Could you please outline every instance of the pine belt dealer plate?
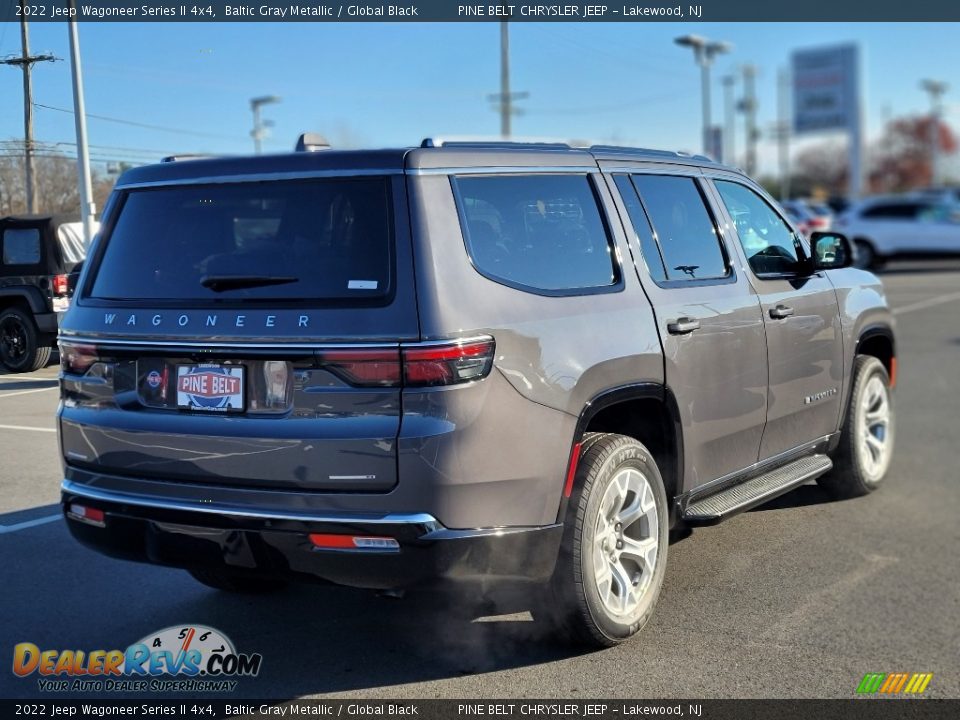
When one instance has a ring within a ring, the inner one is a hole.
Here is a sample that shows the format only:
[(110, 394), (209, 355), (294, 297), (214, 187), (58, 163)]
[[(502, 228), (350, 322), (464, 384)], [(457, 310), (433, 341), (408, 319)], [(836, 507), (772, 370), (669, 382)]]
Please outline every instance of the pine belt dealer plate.
[(244, 366), (205, 363), (194, 365), (178, 365), (177, 370), (177, 406), (182, 409), (213, 412), (242, 412), (244, 408)]

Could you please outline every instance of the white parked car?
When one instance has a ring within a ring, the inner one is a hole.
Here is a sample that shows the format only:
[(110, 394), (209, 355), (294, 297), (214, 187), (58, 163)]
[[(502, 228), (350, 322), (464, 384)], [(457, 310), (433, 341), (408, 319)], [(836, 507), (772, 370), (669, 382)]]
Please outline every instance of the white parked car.
[(940, 199), (922, 195), (869, 198), (853, 206), (834, 222), (834, 227), (848, 237), (855, 246), (857, 267), (877, 268), (889, 259), (895, 258), (960, 256), (960, 204), (945, 202)]

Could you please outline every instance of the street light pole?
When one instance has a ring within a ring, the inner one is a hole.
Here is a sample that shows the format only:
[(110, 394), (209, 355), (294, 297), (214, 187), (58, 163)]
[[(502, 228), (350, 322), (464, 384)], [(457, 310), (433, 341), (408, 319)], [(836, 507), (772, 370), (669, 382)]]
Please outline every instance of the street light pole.
[(710, 154), (711, 150), (710, 134), (711, 124), (710, 70), (713, 60), (716, 55), (729, 52), (733, 47), (730, 43), (719, 41), (712, 41), (701, 36), (693, 35), (686, 35), (674, 39), (677, 45), (693, 48), (695, 61), (701, 67), (702, 101), (702, 145), (704, 154)]
[(277, 96), (262, 96), (251, 99), (250, 103), (253, 116), (253, 128), (251, 132), (251, 136), (254, 141), (255, 154), (261, 154), (262, 146), (262, 141), (265, 136), (266, 123), (261, 120), (260, 108), (264, 105), (278, 103), (282, 100)]
[(921, 81), (921, 86), (930, 96), (931, 106), (929, 136), (929, 146), (931, 169), (931, 185), (938, 186), (940, 182), (939, 141), (939, 134), (941, 110), (940, 99), (947, 91), (949, 87), (946, 82), (925, 79)]
[[(93, 226), (96, 210), (93, 198), (86, 123), (84, 96), (78, 34), (76, 17), (71, 13), (68, 20), (70, 46), (76, 137), (78, 156), (78, 174), (81, 205), (81, 217), (83, 224), (84, 240), (85, 246), (89, 248), (93, 235)], [(74, 9), (74, 0), (69, 0), (69, 8)]]
[(722, 83), (724, 87), (724, 112), (725, 116), (724, 135), (724, 162), (731, 165), (736, 165), (735, 150), (735, 107), (734, 94), (736, 78), (732, 75), (727, 75), (722, 78)]

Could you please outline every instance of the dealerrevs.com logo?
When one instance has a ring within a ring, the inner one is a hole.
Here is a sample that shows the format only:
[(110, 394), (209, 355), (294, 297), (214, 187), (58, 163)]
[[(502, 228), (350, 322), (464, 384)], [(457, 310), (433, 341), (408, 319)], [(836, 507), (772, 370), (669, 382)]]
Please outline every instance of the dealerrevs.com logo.
[(238, 653), (228, 637), (216, 629), (200, 625), (183, 625), (169, 627), (147, 636), (123, 650), (42, 649), (32, 642), (21, 642), (13, 648), (13, 673), (22, 678), (37, 676), (39, 690), (49, 692), (228, 692), (236, 689), (238, 677), (256, 677), (261, 669), (262, 655), (258, 653)]

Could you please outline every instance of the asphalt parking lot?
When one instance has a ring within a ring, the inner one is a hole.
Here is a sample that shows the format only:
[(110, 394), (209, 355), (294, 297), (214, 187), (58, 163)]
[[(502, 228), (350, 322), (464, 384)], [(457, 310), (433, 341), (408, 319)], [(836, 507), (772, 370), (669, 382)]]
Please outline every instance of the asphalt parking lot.
[[(625, 697), (850, 697), (866, 672), (933, 672), (926, 696), (960, 698), (960, 485), (957, 468), (960, 367), (960, 264), (896, 266), (882, 276), (898, 319), (899, 384), (897, 391), (898, 433), (895, 459), (884, 488), (868, 498), (833, 503), (816, 485), (805, 485), (769, 505), (673, 543), (658, 612), (640, 638), (612, 650), (584, 653), (553, 643), (526, 613), (470, 622), (415, 599), (391, 600), (352, 590), (303, 585), (267, 596), (233, 596), (206, 589), (181, 571), (113, 561), (85, 549), (71, 540), (57, 509), (60, 469), (54, 428), (57, 366), (21, 376), (0, 375), (0, 663), (8, 667), (14, 643), (28, 641), (43, 648), (120, 649), (153, 631), (173, 625), (196, 622), (223, 630), (241, 651), (263, 653), (260, 677), (243, 680), (236, 696), (271, 698), (332, 695), (372, 698)], [(36, 676), (24, 680), (0, 670), (0, 697), (37, 697)]]

